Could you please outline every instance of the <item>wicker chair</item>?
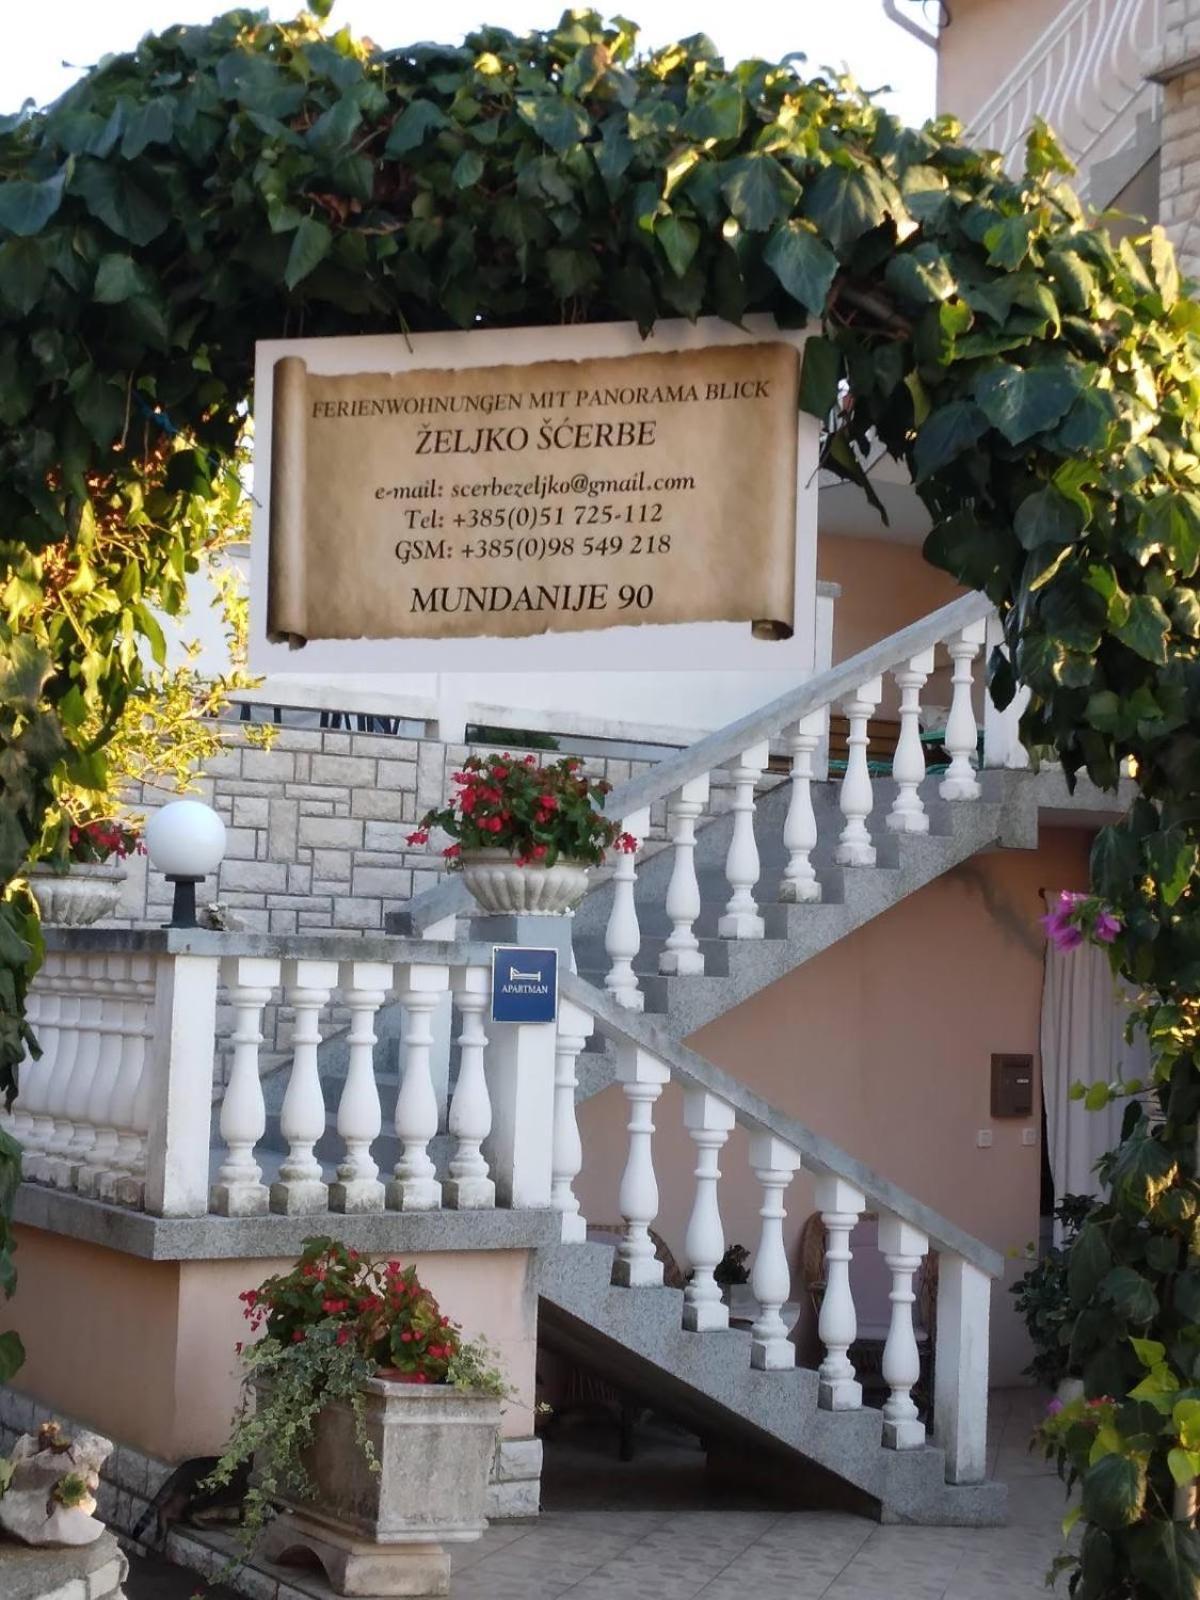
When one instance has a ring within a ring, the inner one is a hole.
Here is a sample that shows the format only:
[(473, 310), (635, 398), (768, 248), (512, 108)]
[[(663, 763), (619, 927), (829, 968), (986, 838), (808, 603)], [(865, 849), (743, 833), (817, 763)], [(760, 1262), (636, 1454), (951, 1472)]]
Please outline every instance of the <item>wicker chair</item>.
[[(564, 1392), (555, 1410), (551, 1432), (566, 1418), (573, 1415), (598, 1414), (612, 1418), (618, 1430), (618, 1457), (623, 1462), (631, 1461), (634, 1457), (636, 1424), (648, 1411), (641, 1401), (620, 1389), (585, 1364), (573, 1361), (566, 1370)], [(665, 1287), (683, 1290), (686, 1280), (667, 1244), (654, 1230), (649, 1230), (656, 1256), (664, 1265), (663, 1279)], [(624, 1224), (610, 1225), (588, 1225), (587, 1233), (588, 1242), (617, 1244), (624, 1234)]]
[[(890, 1308), (885, 1301), (890, 1277), (878, 1249), (878, 1214), (863, 1212), (852, 1237), (851, 1283), (858, 1313), (858, 1335), (851, 1349), (851, 1357), (868, 1401), (886, 1399), (887, 1387), (881, 1372)], [(916, 1301), (913, 1308), (914, 1329), (920, 1357), (921, 1374), (912, 1395), (928, 1427), (932, 1417), (934, 1351), (936, 1342), (937, 1256), (931, 1251), (924, 1259), (914, 1282)], [(821, 1357), (815, 1328), (825, 1289), (825, 1229), (819, 1211), (808, 1216), (799, 1235), (794, 1269), (814, 1310), (801, 1358), (806, 1365), (818, 1365)]]

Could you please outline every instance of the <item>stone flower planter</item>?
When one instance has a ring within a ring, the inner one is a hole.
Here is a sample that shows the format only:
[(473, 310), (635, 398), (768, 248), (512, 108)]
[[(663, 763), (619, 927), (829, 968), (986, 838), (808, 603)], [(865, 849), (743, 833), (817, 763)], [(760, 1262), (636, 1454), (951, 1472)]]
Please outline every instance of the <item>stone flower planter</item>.
[(29, 874), (30, 886), (40, 908), (43, 922), (50, 925), (77, 927), (85, 926), (113, 913), (117, 908), (126, 872), (122, 865), (106, 863), (72, 863), (67, 874), (59, 874), (37, 865)]
[(571, 913), (587, 893), (589, 868), (585, 863), (561, 859), (550, 867), (536, 865), (518, 866), (509, 852), (497, 849), (462, 853), (462, 873), (466, 887), (483, 911), (495, 914), (529, 913), (543, 915), (566, 915)]
[(373, 1378), (364, 1385), (366, 1430), (382, 1470), (373, 1473), (356, 1440), (353, 1412), (345, 1402), (331, 1403), (318, 1417), (314, 1443), (304, 1463), (315, 1490), (314, 1500), (293, 1506), (266, 1529), (261, 1553), (269, 1560), (286, 1560), (290, 1552), (305, 1550), (319, 1557), (331, 1587), (342, 1595), (399, 1596), (445, 1595), (449, 1592), (449, 1558), (440, 1545), (478, 1539), (486, 1528), (485, 1503), (501, 1413), (499, 1398), (442, 1385), (415, 1385)]

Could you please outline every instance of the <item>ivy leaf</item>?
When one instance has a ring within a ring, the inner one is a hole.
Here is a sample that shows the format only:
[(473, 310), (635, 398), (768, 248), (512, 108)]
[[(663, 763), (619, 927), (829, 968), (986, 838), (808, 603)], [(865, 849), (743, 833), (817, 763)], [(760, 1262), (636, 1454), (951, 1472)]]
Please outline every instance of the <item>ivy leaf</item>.
[(1166, 640), (1170, 630), (1169, 620), (1160, 602), (1151, 595), (1139, 594), (1131, 598), (1129, 614), (1125, 622), (1114, 630), (1114, 636), (1142, 658), (1162, 666), (1167, 660)]
[(722, 166), (721, 188), (733, 216), (750, 232), (765, 232), (784, 216), (790, 208), (798, 189), (795, 181), (773, 157), (762, 153), (755, 153), (728, 160)]
[(418, 99), (411, 102), (393, 125), (384, 148), (384, 156), (391, 158), (402, 156), (419, 147), (430, 132), (449, 126), (449, 120), (441, 109), (432, 100)]
[(20, 1369), (25, 1359), (25, 1351), (19, 1335), (13, 1329), (0, 1333), (0, 1383), (9, 1383)]
[(286, 265), (284, 274), (286, 286), (292, 290), (309, 275), (329, 253), (333, 242), (332, 232), (326, 224), (313, 217), (304, 217), (294, 234)]
[(828, 417), (835, 403), (842, 366), (841, 352), (831, 340), (820, 336), (813, 336), (805, 340), (799, 390), (799, 403), (801, 410), (820, 419)]
[(461, 190), (473, 187), (482, 175), (485, 169), (484, 159), (478, 151), (467, 149), (460, 155), (453, 169), (452, 176), (455, 187)]
[(1188, 1524), (1160, 1517), (1130, 1530), (1126, 1537), (1129, 1563), (1133, 1576), (1144, 1594), (1154, 1596), (1154, 1600), (1193, 1600), (1200, 1591), (1200, 1535)]
[(792, 220), (773, 230), (763, 253), (763, 259), (787, 292), (813, 315), (820, 315), (824, 308), (830, 287), (838, 268), (837, 258), (827, 244), (802, 222)]
[(700, 229), (696, 224), (674, 214), (655, 217), (654, 232), (675, 275), (682, 278), (691, 264), (700, 243)]
[(988, 251), (988, 264), (1010, 271), (1016, 270), (1028, 254), (1031, 236), (1042, 220), (1038, 213), (1007, 217), (984, 234), (983, 242)]
[(362, 113), (356, 101), (349, 95), (344, 95), (318, 117), (306, 133), (305, 142), (314, 155), (327, 163), (346, 151), (362, 119)]
[(135, 160), (151, 144), (168, 144), (173, 134), (175, 115), (174, 102), (163, 96), (131, 108), (126, 114), (121, 149), (122, 157), (127, 161)]
[(126, 170), (91, 158), (80, 159), (71, 182), (71, 190), (82, 198), (88, 210), (116, 234), (139, 246), (149, 244), (165, 230), (171, 220), (168, 211), (152, 199), (128, 174)]
[(517, 98), (517, 113), (555, 151), (562, 153), (583, 140), (591, 129), (590, 120), (582, 107), (558, 94), (545, 94), (533, 96), (522, 96)]
[(594, 287), (601, 277), (600, 269), (593, 255), (589, 251), (562, 248), (548, 250), (545, 257), (547, 274), (557, 296), (562, 300), (568, 300)]
[(17, 316), (23, 317), (36, 306), (44, 288), (48, 269), (41, 242), (34, 238), (15, 237), (0, 245), (0, 297)]
[(1082, 1477), (1082, 1496), (1083, 1514), (1087, 1521), (1110, 1532), (1130, 1527), (1138, 1521), (1145, 1502), (1147, 1477), (1145, 1464), (1138, 1459), (1114, 1453), (1104, 1456), (1087, 1468)]
[(981, 408), (971, 401), (961, 400), (948, 403), (932, 413), (918, 432), (913, 452), (916, 483), (923, 482), (961, 454), (975, 445), (988, 428), (988, 420)]
[(51, 177), (40, 181), (8, 178), (0, 186), (0, 228), (19, 237), (29, 237), (42, 231), (60, 207), (70, 166), (70, 161)]
[(1139, 541), (1136, 556), (1143, 565), (1159, 550), (1165, 551), (1183, 578), (1191, 578), (1200, 562), (1200, 502), (1195, 494), (1172, 491), (1156, 495), (1143, 506), (1138, 523)]
[(99, 304), (118, 304), (136, 295), (149, 295), (152, 291), (152, 285), (146, 273), (127, 255), (115, 253), (103, 257), (98, 268), (92, 297)]
[(847, 167), (834, 163), (827, 166), (804, 191), (804, 211), (839, 253), (865, 233), (882, 223), (895, 210), (901, 209), (889, 194), (879, 174), (869, 166)]
[(1189, 884), (1196, 869), (1200, 851), (1181, 828), (1173, 827), (1164, 831), (1148, 835), (1142, 842), (1141, 847), (1148, 870), (1157, 883), (1159, 893), (1166, 904), (1172, 906), (1176, 904)]
[(884, 282), (899, 296), (916, 305), (934, 304), (947, 299), (956, 292), (957, 283), (940, 247), (929, 241), (904, 254), (892, 256), (885, 267)]
[(1076, 1238), (1068, 1258), (1068, 1289), (1072, 1305), (1082, 1307), (1087, 1304), (1112, 1266), (1112, 1257), (1104, 1234), (1098, 1225), (1087, 1222)]
[(1067, 545), (1077, 540), (1083, 530), (1084, 520), (1077, 504), (1050, 484), (1027, 496), (1018, 507), (1014, 517), (1014, 530), (1021, 545), (1028, 550), (1035, 550), (1044, 545)]
[(985, 372), (976, 383), (976, 399), (989, 420), (1011, 444), (1019, 444), (1056, 424), (1072, 404), (1084, 384), (1081, 370), (1063, 363), (1048, 363), (1027, 368), (1000, 366)]
[(1151, 1284), (1132, 1267), (1121, 1265), (1113, 1268), (1099, 1284), (1099, 1295), (1110, 1303), (1118, 1314), (1134, 1324), (1148, 1324), (1158, 1312), (1158, 1301)]
[(100, 449), (107, 449), (117, 438), (122, 428), (125, 412), (125, 398), (123, 390), (92, 367), (73, 393), (74, 407), (80, 420)]

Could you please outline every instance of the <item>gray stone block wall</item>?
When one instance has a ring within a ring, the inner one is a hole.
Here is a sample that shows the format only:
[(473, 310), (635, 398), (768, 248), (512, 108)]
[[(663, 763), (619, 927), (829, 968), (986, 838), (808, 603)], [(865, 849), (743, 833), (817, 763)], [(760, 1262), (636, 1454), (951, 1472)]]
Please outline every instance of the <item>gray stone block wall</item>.
[(1163, 39), (1162, 59), (1154, 64), (1171, 72), (1163, 88), (1160, 167), (1160, 218), (1177, 249), (1181, 270), (1191, 276), (1200, 275), (1200, 0), (1164, 0), (1162, 15)]

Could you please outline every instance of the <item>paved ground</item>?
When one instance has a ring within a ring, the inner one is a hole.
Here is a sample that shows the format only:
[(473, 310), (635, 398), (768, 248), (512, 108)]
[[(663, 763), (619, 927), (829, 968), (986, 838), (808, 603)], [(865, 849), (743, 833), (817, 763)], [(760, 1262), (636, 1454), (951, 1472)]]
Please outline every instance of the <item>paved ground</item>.
[[(1011, 1520), (1006, 1528), (980, 1530), (885, 1527), (841, 1512), (784, 1510), (753, 1490), (713, 1492), (696, 1447), (648, 1429), (630, 1466), (615, 1462), (611, 1438), (576, 1439), (547, 1454), (547, 1510), (535, 1526), (499, 1525), (455, 1555), (451, 1600), (743, 1600), (1043, 1600), (1044, 1576), (1060, 1545), (1065, 1496), (1053, 1470), (1026, 1448), (1042, 1399), (1025, 1390), (994, 1396), (991, 1474), (1009, 1483)], [(192, 1576), (138, 1562), (129, 1585), (129, 1600), (190, 1600), (198, 1585)], [(329, 1592), (307, 1573), (291, 1572), (289, 1590), (319, 1597)], [(225, 1600), (210, 1590), (207, 1600)]]

